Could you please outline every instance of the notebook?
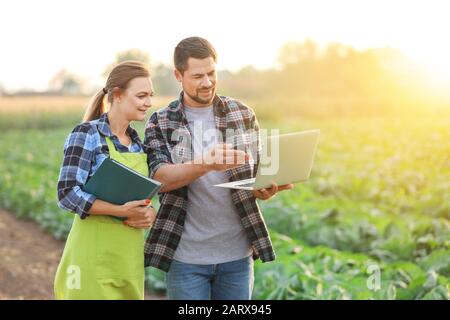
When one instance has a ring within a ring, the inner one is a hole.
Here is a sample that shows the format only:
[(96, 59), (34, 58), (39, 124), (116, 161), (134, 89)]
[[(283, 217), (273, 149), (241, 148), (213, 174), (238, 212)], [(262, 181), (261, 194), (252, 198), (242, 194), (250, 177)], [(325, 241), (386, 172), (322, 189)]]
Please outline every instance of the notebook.
[[(84, 191), (95, 195), (98, 199), (112, 203), (117, 205), (121, 205), (127, 202), (137, 200), (149, 199), (159, 192), (162, 186), (160, 182), (149, 178), (118, 162), (110, 158), (106, 158), (95, 173), (87, 182), (83, 189)], [(120, 218), (121, 221), (127, 218)]]

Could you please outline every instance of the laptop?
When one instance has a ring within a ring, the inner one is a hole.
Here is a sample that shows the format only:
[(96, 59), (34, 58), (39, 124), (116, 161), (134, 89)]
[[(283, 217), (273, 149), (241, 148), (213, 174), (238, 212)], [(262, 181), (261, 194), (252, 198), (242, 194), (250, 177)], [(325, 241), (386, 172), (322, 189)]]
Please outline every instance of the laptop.
[(314, 157), (320, 134), (320, 129), (315, 129), (301, 132), (297, 132), (267, 137), (266, 146), (267, 153), (272, 153), (266, 158), (271, 160), (266, 162), (262, 156), (255, 178), (248, 179), (218, 184), (213, 186), (225, 188), (248, 190), (256, 190), (264, 188), (270, 188), (274, 181), (278, 186), (293, 183), (302, 182), (308, 180), (312, 169)]

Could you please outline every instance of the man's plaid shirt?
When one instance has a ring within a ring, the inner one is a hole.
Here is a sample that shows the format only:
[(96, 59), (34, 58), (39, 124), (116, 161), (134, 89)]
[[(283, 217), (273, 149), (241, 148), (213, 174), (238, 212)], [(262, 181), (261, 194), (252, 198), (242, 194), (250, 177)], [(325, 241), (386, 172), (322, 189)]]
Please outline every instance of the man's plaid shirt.
[[(193, 160), (192, 145), (190, 141), (191, 133), (183, 109), (183, 91), (179, 99), (153, 114), (146, 125), (144, 145), (144, 149), (147, 154), (151, 178), (153, 178), (157, 170), (167, 164), (187, 162)], [(152, 266), (167, 272), (169, 269), (182, 234), (187, 210), (188, 192), (188, 186), (160, 194), (160, 207), (154, 224), (145, 243), (145, 267)], [(252, 178), (255, 176), (260, 157), (259, 128), (257, 120), (253, 110), (236, 100), (226, 97), (216, 95), (213, 104), (216, 128), (221, 134), (224, 143), (232, 142), (236, 148), (247, 151), (251, 148), (256, 154), (256, 161), (248, 162), (244, 165), (227, 171), (229, 181), (234, 181)], [(259, 258), (264, 262), (275, 260), (275, 255), (265, 222), (255, 198), (251, 191), (245, 190), (230, 189), (232, 200), (239, 214), (241, 221), (253, 249), (253, 258)], [(248, 132), (255, 138), (250, 140)]]

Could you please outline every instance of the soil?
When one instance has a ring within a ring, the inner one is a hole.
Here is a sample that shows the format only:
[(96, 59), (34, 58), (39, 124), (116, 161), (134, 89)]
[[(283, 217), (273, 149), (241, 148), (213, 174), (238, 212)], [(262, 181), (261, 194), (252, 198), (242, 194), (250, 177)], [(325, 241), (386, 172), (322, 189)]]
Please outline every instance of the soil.
[[(0, 300), (53, 300), (53, 282), (57, 267), (64, 248), (64, 241), (54, 239), (52, 236), (41, 230), (37, 224), (32, 221), (20, 219), (8, 212), (0, 209)], [(152, 295), (146, 292), (145, 299), (148, 300), (165, 299), (165, 297)]]

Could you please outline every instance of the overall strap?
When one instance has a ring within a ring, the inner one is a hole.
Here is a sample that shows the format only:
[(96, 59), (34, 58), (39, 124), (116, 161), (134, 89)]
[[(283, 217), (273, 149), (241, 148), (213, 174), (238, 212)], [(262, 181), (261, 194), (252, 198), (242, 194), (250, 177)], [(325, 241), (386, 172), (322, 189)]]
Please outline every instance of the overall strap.
[(115, 155), (119, 152), (116, 149), (114, 144), (110, 138), (105, 136), (105, 139), (109, 149), (110, 158), (115, 158)]

